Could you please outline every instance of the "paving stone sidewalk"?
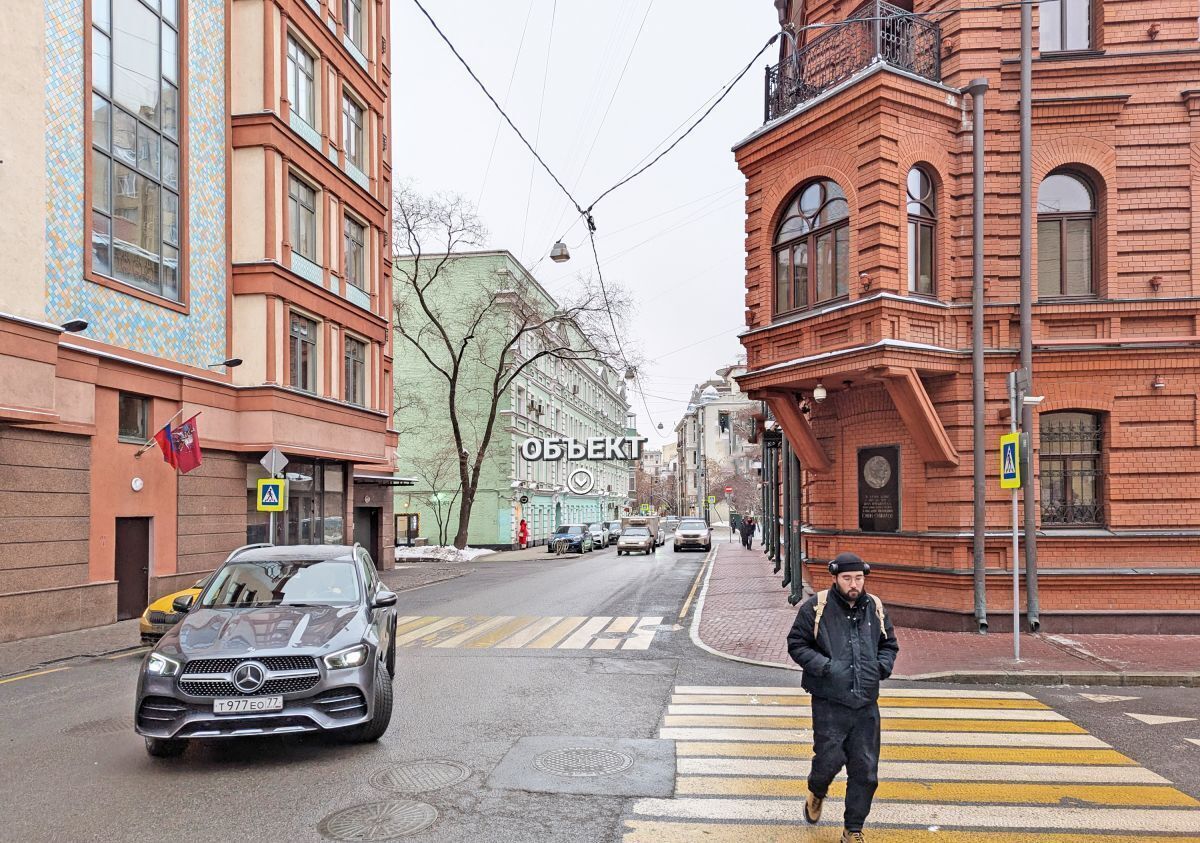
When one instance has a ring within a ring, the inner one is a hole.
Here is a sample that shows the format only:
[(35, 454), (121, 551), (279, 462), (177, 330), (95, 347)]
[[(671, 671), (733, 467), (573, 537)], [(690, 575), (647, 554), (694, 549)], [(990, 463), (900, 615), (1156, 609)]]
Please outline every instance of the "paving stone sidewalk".
[[(1021, 663), (1013, 662), (1012, 635), (1003, 632), (984, 635), (897, 628), (901, 649), (893, 678), (1045, 684), (1164, 684), (1200, 686), (1200, 635), (1028, 634), (1021, 636)], [(758, 545), (749, 551), (734, 543), (720, 543), (707, 582), (698, 631), (700, 641), (720, 654), (786, 668), (796, 668), (787, 653), (786, 638), (797, 612), (789, 603), (780, 579)]]

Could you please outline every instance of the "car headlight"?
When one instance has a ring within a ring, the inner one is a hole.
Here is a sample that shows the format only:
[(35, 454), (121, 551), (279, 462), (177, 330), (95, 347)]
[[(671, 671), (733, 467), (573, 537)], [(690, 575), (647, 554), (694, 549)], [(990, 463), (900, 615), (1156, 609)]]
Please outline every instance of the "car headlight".
[(181, 668), (181, 662), (158, 653), (151, 653), (148, 659), (146, 667), (146, 672), (152, 675), (159, 676), (174, 676), (178, 674)]
[(359, 644), (328, 655), (324, 657), (325, 665), (330, 669), (346, 669), (360, 666), (366, 662), (369, 650), (366, 644)]

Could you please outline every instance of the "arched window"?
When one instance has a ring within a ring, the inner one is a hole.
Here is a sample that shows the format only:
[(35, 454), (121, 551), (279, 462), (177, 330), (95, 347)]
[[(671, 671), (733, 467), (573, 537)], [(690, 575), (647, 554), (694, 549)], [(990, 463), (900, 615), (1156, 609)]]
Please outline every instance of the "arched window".
[(1043, 413), (1040, 418), (1040, 438), (1039, 465), (1041, 481), (1041, 507), (1043, 526), (1100, 525), (1104, 523), (1102, 491), (1103, 471), (1103, 431), (1100, 415), (1082, 412)]
[(1045, 178), (1038, 189), (1038, 288), (1040, 297), (1073, 296), (1086, 296), (1095, 294), (1093, 279), (1095, 204), (1092, 187), (1081, 176), (1060, 171)]
[(909, 171), (907, 181), (908, 247), (908, 271), (910, 292), (931, 296), (935, 294), (935, 256), (936, 200), (933, 182), (922, 168), (915, 167)]
[(827, 179), (807, 185), (788, 206), (780, 223), (775, 240), (775, 314), (801, 309), (847, 295), (849, 270), (849, 207), (844, 194), (837, 184)]

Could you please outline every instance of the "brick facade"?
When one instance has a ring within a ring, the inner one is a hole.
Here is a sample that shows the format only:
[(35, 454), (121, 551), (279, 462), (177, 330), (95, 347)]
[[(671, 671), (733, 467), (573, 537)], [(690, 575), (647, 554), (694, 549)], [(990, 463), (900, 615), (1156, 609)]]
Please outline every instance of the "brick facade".
[[(810, 577), (822, 582), (821, 563), (842, 549), (855, 549), (877, 567), (874, 588), (913, 621), (943, 628), (972, 628), (973, 435), (971, 357), (972, 213), (971, 97), (959, 90), (975, 78), (986, 78), (985, 302), (988, 610), (995, 630), (1011, 610), (1009, 496), (998, 488), (998, 437), (1010, 428), (1005, 374), (1019, 365), (1019, 9), (933, 16), (941, 25), (941, 81), (927, 80), (880, 62), (756, 130), (734, 150), (747, 183), (746, 348), (750, 370), (739, 382), (754, 397), (808, 401), (807, 426), (832, 468), (804, 472), (803, 492)], [(1103, 5), (1097, 0), (1090, 52), (1041, 55), (1034, 18), (1032, 174), (1035, 206), (1041, 181), (1064, 168), (1084, 179), (1093, 189), (1092, 297), (1067, 299), (1039, 296), (1037, 220), (1032, 228), (1034, 393), (1046, 397), (1034, 416), (1035, 471), (1040, 471), (1041, 417), (1063, 410), (1096, 413), (1101, 425), (1100, 523), (1066, 531), (1041, 522), (1038, 540), (1042, 626), (1049, 631), (1110, 627), (1116, 612), (1140, 629), (1184, 629), (1196, 623), (1200, 581), (1200, 426), (1195, 401), (1200, 382), (1197, 274), (1193, 268), (1200, 232), (1200, 92), (1188, 91), (1200, 68), (1194, 5), (1145, 1)], [(774, 314), (773, 244), (784, 211), (800, 189), (815, 179), (833, 179), (850, 206), (848, 297), (797, 313)], [(860, 533), (857, 515), (857, 449), (898, 444), (901, 457), (901, 523), (899, 534)], [(932, 178), (937, 202), (933, 297), (909, 293), (906, 179), (916, 165)], [(797, 25), (844, 20), (858, 3), (794, 3), (787, 13)], [(914, 12), (924, 15), (951, 4), (917, 1)], [(810, 399), (818, 382), (829, 391), (821, 404)], [(1040, 493), (1040, 472), (1029, 490)]]

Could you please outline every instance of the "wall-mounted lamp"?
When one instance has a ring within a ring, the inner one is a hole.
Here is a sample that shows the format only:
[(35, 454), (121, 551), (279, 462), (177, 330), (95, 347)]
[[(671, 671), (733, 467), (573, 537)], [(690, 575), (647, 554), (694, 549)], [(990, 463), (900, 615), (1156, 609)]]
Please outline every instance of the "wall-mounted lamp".
[(63, 323), (60, 327), (66, 332), (75, 333), (85, 331), (89, 327), (89, 323), (87, 321), (79, 319), (75, 319)]
[(859, 276), (862, 289), (865, 292), (870, 290), (872, 281), (868, 272), (862, 271)]
[(244, 362), (239, 358), (230, 358), (221, 362), (207, 365), (206, 368), (216, 368), (218, 367), (233, 368), (240, 366)]
[(550, 255), (551, 260), (557, 263), (562, 263), (570, 260), (570, 255), (569, 250), (565, 243), (561, 241), (557, 241), (552, 248)]
[(1156, 22), (1151, 24), (1147, 31), (1150, 40), (1156, 40), (1161, 30), (1161, 25)]
[(824, 401), (827, 396), (827, 391), (822, 383), (818, 383), (814, 389), (813, 388), (812, 396), (815, 401), (819, 403)]
[(1154, 389), (1161, 389), (1165, 388), (1165, 381), (1161, 375), (1156, 374), (1151, 386)]
[(1162, 285), (1162, 277), (1159, 275), (1153, 275), (1148, 281), (1150, 287), (1154, 292), (1158, 292)]

